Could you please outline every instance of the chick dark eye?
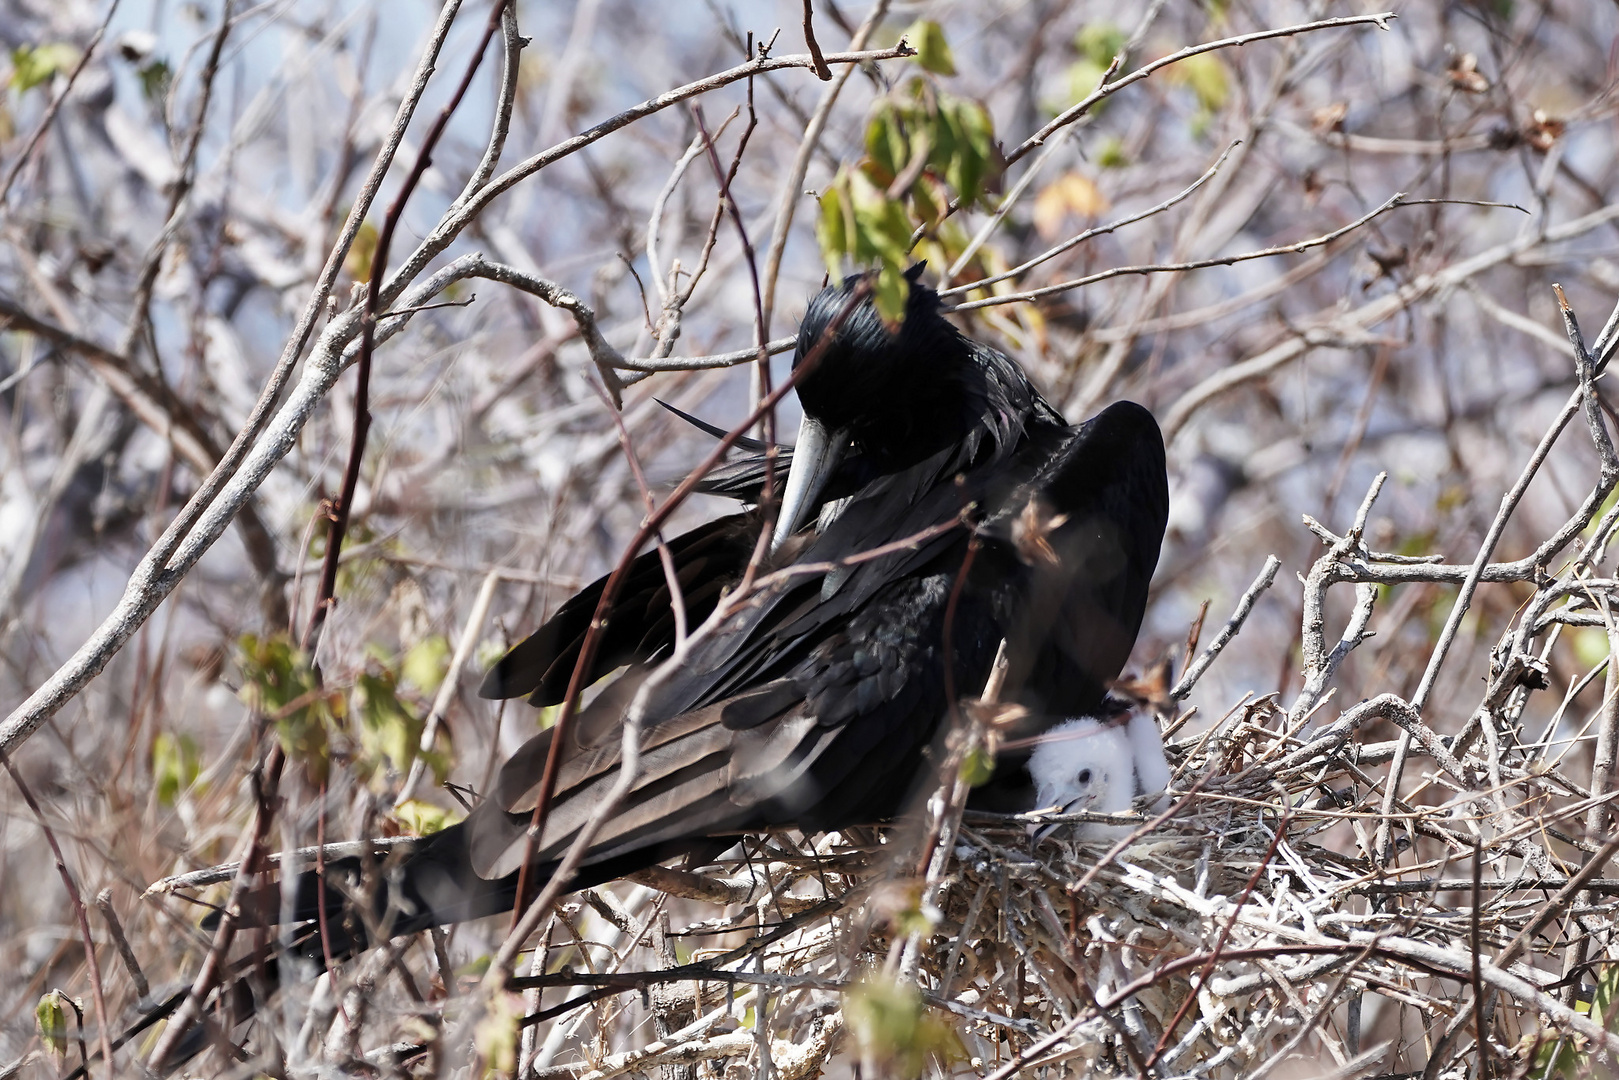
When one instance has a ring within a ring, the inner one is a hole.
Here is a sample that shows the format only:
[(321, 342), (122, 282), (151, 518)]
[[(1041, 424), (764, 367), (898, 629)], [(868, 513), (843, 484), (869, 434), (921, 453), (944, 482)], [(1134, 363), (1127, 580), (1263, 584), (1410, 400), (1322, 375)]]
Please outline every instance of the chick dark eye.
[(1080, 784), (1086, 784), (1090, 783), (1092, 776), (1091, 769), (1087, 768), (1082, 770), (1078, 773), (1076, 778)]

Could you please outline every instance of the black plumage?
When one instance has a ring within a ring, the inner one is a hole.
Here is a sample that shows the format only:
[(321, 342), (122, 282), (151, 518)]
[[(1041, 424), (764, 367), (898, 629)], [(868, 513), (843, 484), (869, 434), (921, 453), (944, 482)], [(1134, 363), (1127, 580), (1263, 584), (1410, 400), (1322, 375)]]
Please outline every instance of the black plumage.
[[(926, 762), (949, 714), (948, 687), (964, 698), (978, 694), (1004, 637), (1011, 663), (1006, 698), (1028, 707), (1027, 735), (1046, 718), (1091, 714), (1129, 655), (1142, 615), (1168, 512), (1164, 452), (1157, 426), (1146, 409), (1122, 402), (1071, 428), (1010, 358), (961, 334), (940, 312), (937, 294), (916, 284), (897, 332), (885, 326), (867, 299), (859, 302), (796, 388), (807, 418), (790, 461), (780, 531), (764, 571), (792, 564), (835, 563), (921, 533), (926, 539), (828, 572), (781, 577), (744, 600), (649, 697), (636, 785), (596, 836), (574, 886), (596, 883), (685, 852), (715, 852), (741, 833), (783, 826), (816, 831), (891, 819), (928, 778)], [(635, 559), (609, 617), (587, 684), (627, 665), (620, 680), (583, 709), (568, 736), (554, 802), (532, 857), (543, 881), (618, 776), (622, 712), (633, 691), (675, 644), (666, 576), (654, 551)], [(467, 821), (425, 841), (391, 880), (395, 933), (510, 908), (551, 731), (522, 746)], [(480, 691), (487, 697), (527, 696), (537, 706), (561, 700), (606, 579), (583, 590), (491, 670)], [(692, 626), (708, 617), (741, 576), (757, 542), (760, 517), (751, 509), (702, 526), (669, 542)], [(802, 322), (796, 364), (850, 302), (857, 278), (815, 296)], [(982, 806), (1026, 808), (1033, 796), (1021, 760), (1006, 760), (977, 798)], [(755, 451), (730, 465), (709, 489), (756, 501), (763, 475), (763, 456)], [(318, 885), (309, 874), (299, 884), (295, 917), (313, 917)], [(358, 866), (339, 862), (327, 874), (356, 873)]]

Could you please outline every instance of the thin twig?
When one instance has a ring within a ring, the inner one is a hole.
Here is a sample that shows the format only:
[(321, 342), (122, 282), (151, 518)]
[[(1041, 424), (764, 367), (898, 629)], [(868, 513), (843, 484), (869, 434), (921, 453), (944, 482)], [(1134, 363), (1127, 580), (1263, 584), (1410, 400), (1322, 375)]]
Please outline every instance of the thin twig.
[[(1020, 277), (1037, 266), (1066, 252), (1079, 244), (1164, 212), (1188, 198), (1216, 174), (1239, 143), (1232, 143), (1207, 170), (1189, 185), (1165, 200), (1149, 208), (1117, 219), (1107, 224), (1088, 229), (1004, 272), (938, 291), (941, 297), (949, 297), (989, 287), (1002, 281)], [(1023, 180), (1011, 193), (996, 214), (978, 235), (987, 237), (990, 228), (1000, 221), (1022, 189)], [(948, 277), (952, 280), (965, 268), (975, 248), (970, 246), (949, 270)], [(1034, 175), (1032, 168), (1025, 176), (1025, 181)]]
[(1398, 17), (1393, 11), (1374, 14), (1327, 19), (1281, 28), (1262, 30), (1187, 47), (1152, 61), (1111, 82), (1106, 83), (1047, 123), (1038, 131), (1006, 155), (1007, 165), (1013, 164), (1057, 131), (1083, 116), (1101, 100), (1167, 66), (1196, 55), (1227, 48), (1240, 47), (1256, 41), (1297, 35), (1327, 29), (1359, 25), (1373, 25), (1387, 32), (1389, 20)]
[(101, 1054), (107, 1065), (109, 1078), (116, 1075), (110, 1036), (112, 1017), (107, 1008), (100, 965), (96, 954), (85, 905), (53, 829), (49, 826), (40, 805), (8, 755), (0, 751), (0, 765), (6, 770), (35, 817), (36, 823), (52, 852), (57, 870), (66, 891), (80, 931), (96, 1009)]
[(113, 905), (111, 888), (104, 888), (96, 897), (97, 908), (101, 913), (121, 959), (134, 985), (138, 999), (144, 1000), (150, 997), (150, 985), (128, 940), (121, 922)]
[[(1436, 684), (1439, 671), (1449, 651), (1479, 583), (1506, 525), (1567, 423), (1591, 399), (1591, 382), (1600, 371), (1581, 343), (1576, 349), (1583, 359), (1577, 362), (1582, 383), (1556, 416), (1512, 487), (1505, 495), (1452, 606), (1410, 704), (1415, 713), (1420, 714)], [(1386, 780), (1384, 812), (1390, 812), (1398, 789), (1410, 743), (1410, 735), (1404, 735), (1400, 740)], [(1386, 864), (1391, 853), (1389, 829), (1386, 823), (1378, 829), (1377, 856), (1380, 863)], [(1605, 460), (1600, 486), (1610, 489), (1619, 478), (1619, 471), (1610, 476)]]
[(462, 79), (425, 136), (411, 168), (384, 219), (373, 254), (361, 327), (361, 340), (356, 364), (355, 417), (341, 491), (329, 511), (325, 559), (309, 623), (303, 635), (304, 648), (310, 650), (331, 607), (335, 604), (339, 558), (357, 490), (371, 418), (369, 407), (370, 376), (378, 316), (382, 306), (382, 283), (392, 240), (405, 208), (431, 162), (432, 154), (469, 89), (511, 0), (495, 0), (482, 36), (466, 67)]
[(830, 81), (834, 75), (822, 56), (820, 47), (814, 33), (812, 0), (803, 0), (803, 30), (807, 48), (812, 60), (812, 68), (819, 79), (824, 82)]
[(1171, 263), (1144, 264), (1110, 268), (1087, 276), (1017, 293), (1000, 294), (958, 304), (949, 310), (960, 312), (1031, 301), (1073, 290), (1121, 276), (1184, 272), (1303, 252), (1327, 244), (1359, 229), (1383, 214), (1400, 206), (1415, 204), (1403, 193), (1396, 193), (1378, 207), (1340, 228), (1299, 242), (1225, 256)]
[(1216, 637), (1198, 658), (1186, 670), (1168, 694), (1171, 701), (1181, 701), (1188, 695), (1209, 667), (1241, 629), (1261, 594), (1270, 588), (1281, 565), (1280, 560), (1274, 555), (1268, 555), (1260, 572), (1240, 598), (1233, 613)]
[(254, 824), (247, 847), (216, 929), (214, 940), (204, 962), (181, 1004), (174, 1012), (148, 1058), (147, 1069), (159, 1073), (170, 1056), (200, 1017), (203, 1004), (224, 973), (224, 962), (242, 913), (242, 905), (259, 868), (273, 818), (284, 758), (279, 740), (275, 740), (261, 765), (252, 775), (256, 806)]
[[(117, 11), (121, 0), (110, 0), (106, 14), (83, 50), (60, 90), (51, 100), (37, 125), (22, 148), (17, 154), (0, 185), (0, 221), (9, 216), (6, 205), (9, 194), (18, 176), (50, 129), (78, 79), (89, 63)], [(808, 4), (806, 0), (806, 21)]]

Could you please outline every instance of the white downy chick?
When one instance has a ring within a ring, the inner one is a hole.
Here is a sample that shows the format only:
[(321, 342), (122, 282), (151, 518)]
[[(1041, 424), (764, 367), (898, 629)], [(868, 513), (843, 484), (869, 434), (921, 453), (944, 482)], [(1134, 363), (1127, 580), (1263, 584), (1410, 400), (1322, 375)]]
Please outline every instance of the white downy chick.
[(1127, 726), (1127, 731), (1132, 750), (1138, 794), (1160, 795), (1153, 805), (1153, 810), (1160, 810), (1168, 798), (1164, 794), (1172, 778), (1172, 774), (1165, 755), (1162, 734), (1154, 717), (1145, 708), (1131, 711)]
[[(1037, 789), (1036, 807), (1043, 810), (1055, 807), (1062, 813), (1082, 812), (1115, 813), (1129, 811), (1137, 790), (1132, 742), (1125, 728), (1086, 717), (1068, 720), (1047, 731), (1031, 755), (1028, 767)], [(1100, 839), (1112, 834), (1119, 827), (1088, 823), (1075, 826), (1076, 835), (1083, 839)], [(1050, 834), (1057, 826), (1050, 826), (1036, 832), (1037, 841)]]
[[(1136, 709), (1105, 721), (1087, 717), (1068, 720), (1047, 732), (1032, 753), (1028, 766), (1037, 788), (1036, 808), (1044, 810), (1054, 807), (1065, 813), (1079, 812), (1118, 813), (1131, 811), (1136, 795), (1163, 793), (1172, 779), (1158, 725), (1147, 710)], [(1086, 823), (1074, 827), (1077, 838), (1090, 840), (1113, 839), (1128, 831), (1128, 827)], [(1037, 842), (1061, 827), (1053, 824), (1034, 833)]]

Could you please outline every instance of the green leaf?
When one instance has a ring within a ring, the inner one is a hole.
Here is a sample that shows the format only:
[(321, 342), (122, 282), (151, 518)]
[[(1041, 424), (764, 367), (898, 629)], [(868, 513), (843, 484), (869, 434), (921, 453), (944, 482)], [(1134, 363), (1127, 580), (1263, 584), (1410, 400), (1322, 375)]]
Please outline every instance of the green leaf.
[(819, 201), (820, 211), (816, 225), (816, 235), (824, 262), (830, 274), (836, 277), (843, 274), (843, 257), (851, 252), (853, 230), (853, 216), (848, 195), (848, 172), (841, 170), (833, 183), (822, 194)]
[(912, 24), (903, 35), (904, 39), (916, 52), (914, 59), (924, 70), (937, 75), (952, 76), (957, 73), (952, 52), (941, 27), (936, 21), (921, 19)]
[(19, 92), (25, 92), (48, 81), (57, 74), (69, 72), (79, 60), (79, 51), (71, 45), (60, 42), (35, 45), (22, 44), (11, 52), (12, 72), (10, 78), (10, 85)]
[(885, 263), (879, 270), (873, 297), (874, 305), (880, 317), (891, 327), (897, 326), (904, 318), (910, 285), (902, 270)]
[(249, 706), (267, 714), (279, 712), (314, 686), (314, 680), (305, 658), (284, 633), (261, 638), (252, 634), (245, 634), (238, 641), (238, 661), (245, 678), (239, 694)]
[[(1065, 74), (1067, 85), (1067, 96), (1064, 100), (1048, 102), (1048, 108), (1054, 115), (1065, 110), (1072, 105), (1088, 97), (1098, 89), (1106, 73), (1106, 67), (1083, 58), (1069, 65)], [(1104, 98), (1093, 103), (1087, 111), (1092, 115), (1101, 115), (1110, 102), (1110, 98)]]
[[(1068, 66), (1065, 75), (1067, 90), (1066, 98), (1049, 102), (1048, 107), (1053, 114), (1061, 112), (1073, 104), (1088, 97), (1099, 88), (1113, 60), (1124, 48), (1128, 39), (1124, 31), (1113, 24), (1104, 22), (1086, 25), (1075, 35), (1074, 46), (1079, 58)], [(1105, 98), (1093, 104), (1089, 110), (1092, 115), (1100, 115), (1108, 106), (1110, 100)], [(1122, 67), (1113, 77), (1126, 73)]]
[(1583, 628), (1570, 628), (1569, 638), (1577, 660), (1584, 668), (1592, 668), (1610, 657), (1610, 646), (1606, 630), (1599, 627), (1585, 627)]
[[(953, 266), (967, 247), (970, 237), (957, 218), (952, 217), (943, 220), (929, 236), (925, 236), (913, 253), (913, 257), (934, 266)], [(993, 247), (979, 248), (963, 271), (966, 280), (992, 272), (986, 269), (988, 255), (994, 251)], [(945, 197), (940, 184), (940, 199)]]
[(455, 969), (454, 974), (459, 979), (478, 979), (483, 977), (492, 965), (493, 955), (489, 953), (483, 953)]
[(995, 757), (982, 747), (974, 747), (963, 759), (960, 768), (960, 778), (971, 787), (976, 787), (988, 782), (994, 773)]
[(159, 801), (164, 806), (174, 806), (180, 795), (191, 787), (200, 773), (200, 753), (196, 742), (190, 735), (182, 734), (177, 736), (167, 731), (158, 734), (154, 740), (152, 751), (152, 771)]
[(59, 1061), (66, 1055), (68, 1049), (66, 1016), (67, 1008), (73, 1004), (60, 990), (53, 989), (40, 998), (35, 1010), (36, 1028), (40, 1038), (47, 1051)]
[(361, 222), (345, 258), (344, 266), (356, 283), (369, 283), (374, 256), (379, 239), (379, 229), (369, 219)]
[(1574, 1038), (1560, 1039), (1556, 1031), (1544, 1031), (1535, 1054), (1533, 1073), (1544, 1080), (1557, 1077), (1574, 1075), (1583, 1057), (1579, 1052)]
[[(1528, 1032), (1524, 1038), (1525, 1044), (1537, 1045), (1532, 1069), (1543, 1080), (1555, 1077), (1582, 1077), (1591, 1075), (1591, 1044), (1579, 1035), (1561, 1039), (1555, 1031)], [(1600, 969), (1590, 1002), (1575, 1002), (1575, 1011), (1588, 1016), (1607, 1030), (1612, 1031), (1619, 1027), (1614, 1021), (1619, 1020), (1619, 1010), (1614, 1009), (1615, 1002), (1619, 1000), (1619, 964), (1607, 963)]]
[(515, 1070), (517, 1063), (518, 1035), (521, 1017), (524, 1013), (522, 997), (514, 993), (498, 991), (492, 994), (484, 1014), (475, 1027), (474, 1043), (484, 1064), (484, 1077), (509, 1074)]
[(372, 770), (384, 764), (400, 774), (408, 771), (417, 754), (424, 724), (398, 699), (393, 672), (384, 671), (381, 675), (362, 673), (355, 684), (358, 698), (359, 736), (365, 762)]
[(932, 227), (939, 222), (949, 201), (948, 193), (942, 190), (939, 184), (924, 174), (912, 188), (909, 194), (911, 211), (921, 224)]
[(908, 155), (908, 141), (905, 134), (904, 119), (891, 100), (878, 105), (866, 128), (865, 145), (869, 165), (874, 166), (880, 182), (885, 188), (903, 168)]
[(956, 98), (956, 114), (959, 127), (964, 134), (970, 149), (987, 164), (991, 162), (996, 152), (993, 122), (987, 110), (979, 102)]
[(441, 831), (462, 819), (463, 815), (420, 800), (410, 799), (393, 808), (393, 817), (413, 835), (426, 836)]
[(1128, 37), (1124, 30), (1109, 22), (1086, 24), (1076, 35), (1074, 43), (1079, 55), (1101, 70), (1105, 70), (1128, 43)]
[(857, 169), (850, 174), (848, 192), (855, 226), (850, 253), (858, 263), (874, 258), (881, 259), (884, 263), (898, 266), (907, 260), (912, 226), (901, 203), (888, 198), (887, 194)]
[(1619, 1018), (1613, 1008), (1614, 1003), (1619, 1000), (1619, 963), (1608, 963), (1601, 968), (1593, 992), (1591, 1007), (1591, 1018), (1609, 1030), (1614, 1030), (1615, 1026), (1612, 1021)]
[(476, 670), (480, 672), (486, 672), (494, 667), (497, 662), (509, 651), (505, 644), (492, 638), (481, 640), (474, 652), (473, 661)]
[(891, 935), (901, 938), (913, 934), (930, 935), (937, 925), (939, 915), (935, 909), (924, 907), (921, 882), (917, 879), (890, 882), (873, 896), (873, 903), (877, 917)]
[(452, 651), (448, 638), (435, 634), (424, 638), (408, 650), (401, 664), (401, 677), (425, 695), (432, 695), (438, 690), (448, 670)]
[[(903, 319), (910, 290), (903, 273), (913, 263), (912, 240), (921, 225), (938, 226), (953, 199), (969, 206), (982, 203), (1002, 163), (989, 113), (979, 103), (939, 92), (927, 79), (918, 76), (877, 104), (865, 131), (866, 156), (856, 165), (843, 167), (821, 195), (816, 235), (828, 272), (841, 275), (848, 265), (877, 268), (874, 303), (881, 316), (891, 327)], [(902, 176), (910, 182), (906, 191), (896, 190), (895, 179)]]
[(335, 722), (347, 713), (344, 694), (323, 688), (306, 655), (283, 633), (262, 638), (249, 634), (239, 639), (238, 663), (244, 676), (239, 696), (251, 708), (272, 719), (286, 756), (303, 764), (311, 779), (318, 784), (326, 775), (330, 765), (330, 734)]
[(1231, 92), (1229, 71), (1224, 63), (1214, 52), (1196, 54), (1179, 62), (1171, 68), (1171, 77), (1185, 85), (1192, 90), (1201, 109), (1207, 113), (1217, 112), (1226, 104)]
[(155, 58), (137, 67), (137, 72), (143, 95), (149, 103), (158, 103), (168, 92), (173, 80), (173, 72), (167, 61), (162, 58)]
[(1102, 141), (1095, 154), (1095, 160), (1100, 167), (1107, 168), (1121, 168), (1127, 166), (1130, 162), (1122, 139), (1116, 135), (1108, 135)]
[(883, 1064), (881, 1075), (891, 1077), (917, 1077), (929, 1058), (945, 1062), (965, 1056), (962, 1043), (949, 1023), (925, 1009), (920, 991), (913, 985), (899, 983), (882, 978), (871, 978), (857, 985), (846, 997), (845, 1014), (864, 1054)]
[(947, 126), (952, 136), (953, 151), (945, 173), (946, 180), (965, 204), (974, 204), (984, 194), (987, 180), (997, 167), (992, 122), (986, 110), (978, 103), (959, 98), (940, 103), (941, 126)]

